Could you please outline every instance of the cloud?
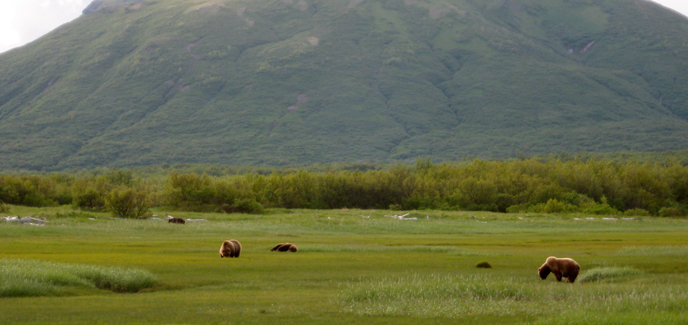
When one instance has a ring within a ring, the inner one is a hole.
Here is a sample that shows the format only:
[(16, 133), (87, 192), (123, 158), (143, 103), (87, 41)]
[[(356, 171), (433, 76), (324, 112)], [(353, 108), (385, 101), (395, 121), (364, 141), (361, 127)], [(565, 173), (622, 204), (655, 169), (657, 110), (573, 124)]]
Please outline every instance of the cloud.
[(683, 15), (688, 17), (688, 1), (684, 0), (654, 0), (654, 2), (661, 4), (661, 5), (674, 10), (675, 11), (682, 13)]
[(23, 45), (36, 39), (61, 25), (78, 17), (91, 0), (4, 0), (0, 2), (0, 52)]

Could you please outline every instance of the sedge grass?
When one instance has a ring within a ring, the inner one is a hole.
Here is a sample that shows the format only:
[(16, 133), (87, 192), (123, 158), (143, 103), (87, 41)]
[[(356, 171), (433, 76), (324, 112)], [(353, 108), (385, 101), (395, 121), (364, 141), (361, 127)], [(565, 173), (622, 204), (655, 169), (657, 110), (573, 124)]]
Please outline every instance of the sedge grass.
[[(116, 294), (81, 284), (53, 287), (64, 291), (47, 293), (48, 297), (3, 297), (0, 306), (0, 324), (91, 324), (95, 323), (178, 324), (241, 323), (252, 324), (421, 324), (472, 324), (579, 323), (576, 314), (593, 323), (614, 324), (612, 316), (634, 315), (648, 324), (654, 319), (664, 324), (686, 323), (688, 261), (678, 258), (673, 248), (659, 249), (657, 254), (651, 253), (653, 247), (683, 247), (688, 230), (688, 220), (651, 218), (642, 222), (589, 220), (584, 222), (552, 215), (532, 216), (519, 219), (511, 215), (477, 212), (426, 212), (431, 218), (410, 222), (383, 218), (387, 211), (326, 211), (294, 210), (287, 213), (273, 212), (263, 215), (170, 213), (185, 218), (204, 218), (208, 221), (177, 225), (157, 220), (111, 220), (94, 213), (93, 220), (80, 216), (51, 217), (49, 210), (26, 208), (28, 216), (43, 212), (49, 222), (43, 228), (0, 223), (0, 258), (48, 261), (56, 263), (108, 266), (149, 270), (158, 280), (156, 285), (137, 294)], [(550, 255), (572, 257), (580, 263), (582, 274), (598, 267), (632, 268), (643, 273), (614, 279), (570, 284), (556, 281), (551, 275), (545, 282), (535, 275), (538, 267)], [(235, 237), (244, 246), (239, 259), (220, 259), (217, 252), (222, 241)], [(279, 242), (292, 242), (300, 248), (296, 253), (269, 252)], [(488, 260), (492, 269), (475, 268), (476, 263)]]
[(684, 313), (688, 310), (688, 292), (684, 286), (678, 285), (661, 286), (647, 285), (622, 286), (605, 284), (597, 285), (574, 285), (559, 283), (536, 286), (524, 281), (505, 277), (481, 276), (441, 275), (434, 274), (426, 275), (415, 274), (404, 277), (367, 280), (348, 285), (340, 294), (339, 299), (347, 312), (370, 316), (395, 316), (406, 315), (414, 317), (444, 317), (453, 318), (471, 316), (507, 317), (512, 316), (538, 317), (562, 313), (572, 310), (582, 311), (599, 310), (621, 313), (637, 310), (649, 310), (662, 312), (674, 318), (684, 315), (681, 319), (686, 320)]
[(156, 283), (156, 278), (148, 271), (137, 269), (128, 269), (116, 267), (107, 267), (88, 265), (59, 263), (29, 260), (9, 259), (0, 259), (0, 297), (17, 297), (28, 296), (61, 295), (69, 294), (74, 287), (106, 289), (116, 292), (137, 292), (143, 289), (151, 287)]
[(639, 275), (643, 273), (642, 271), (632, 268), (628, 267), (603, 267), (599, 268), (594, 268), (582, 273), (578, 279), (578, 281), (582, 283), (589, 282), (614, 281), (618, 281), (625, 278), (636, 275)]
[(684, 257), (688, 256), (688, 246), (649, 246), (637, 247), (625, 247), (619, 250), (617, 254), (623, 256), (651, 256)]
[(457, 247), (448, 247), (424, 245), (393, 246), (375, 245), (338, 245), (332, 244), (328, 245), (322, 244), (309, 244), (298, 247), (301, 252), (387, 252), (401, 252), (426, 253), (430, 252), (435, 253), (445, 253), (450, 255), (465, 256), (488, 256), (493, 253), (483, 252)]

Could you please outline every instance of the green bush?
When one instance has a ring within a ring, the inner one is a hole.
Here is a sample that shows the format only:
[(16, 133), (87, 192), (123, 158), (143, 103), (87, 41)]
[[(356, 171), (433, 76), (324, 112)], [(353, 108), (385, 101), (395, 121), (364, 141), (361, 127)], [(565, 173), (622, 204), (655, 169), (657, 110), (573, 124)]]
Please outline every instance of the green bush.
[(512, 213), (526, 212), (543, 213), (566, 213), (575, 212), (579, 210), (579, 208), (573, 205), (560, 201), (556, 199), (549, 199), (546, 203), (542, 203), (534, 205), (523, 204), (521, 205), (513, 205), (506, 209), (507, 212)]
[(642, 209), (637, 208), (633, 209), (625, 210), (623, 214), (626, 216), (650, 216), (650, 215), (649, 211)]
[(664, 207), (659, 210), (658, 215), (661, 217), (677, 217), (684, 216), (683, 212), (677, 208), (673, 207)]
[(105, 203), (106, 209), (112, 213), (115, 217), (126, 218), (139, 218), (143, 216), (148, 212), (149, 206), (147, 195), (145, 191), (136, 190), (131, 188), (125, 188), (121, 189), (113, 189), (105, 199)]
[[(663, 208), (661, 215), (676, 216), (688, 214), (688, 167), (678, 164), (642, 164), (592, 160), (544, 161), (533, 159), (502, 161), (473, 160), (469, 162), (434, 164), (421, 159), (413, 166), (396, 165), (372, 170), (323, 169), (320, 165), (301, 169), (287, 168), (243, 174), (224, 175), (227, 171), (188, 166), (188, 174), (165, 171), (167, 176), (151, 177), (144, 182), (134, 177), (131, 171), (94, 170), (71, 176), (56, 174), (45, 176), (0, 176), (0, 201), (15, 205), (41, 206), (71, 203), (75, 208), (91, 210), (113, 210), (106, 206), (106, 198), (114, 188), (145, 188), (151, 205), (165, 205), (185, 211), (260, 213), (266, 208), (313, 209), (339, 209), (344, 208), (410, 210), (434, 209), (451, 210), (479, 210), (509, 212), (616, 214), (628, 209), (627, 215), (656, 215)], [(211, 177), (202, 171), (213, 172)]]
[(103, 195), (97, 189), (93, 188), (87, 188), (85, 192), (74, 195), (73, 199), (72, 204), (75, 208), (79, 208), (93, 210), (101, 210), (105, 208), (105, 199)]
[(10, 206), (4, 203), (5, 202), (0, 202), (0, 213), (6, 213), (10, 211)]
[(262, 204), (259, 203), (254, 200), (248, 199), (237, 199), (234, 203), (233, 208), (234, 212), (247, 213), (259, 214), (264, 212), (264, 208)]
[(576, 210), (576, 208), (574, 205), (561, 202), (555, 199), (549, 199), (546, 204), (542, 205), (542, 210), (538, 212), (549, 213), (561, 213), (572, 212)]
[(610, 206), (607, 202), (607, 198), (603, 196), (601, 199), (601, 203), (594, 203), (587, 205), (587, 207), (582, 210), (582, 212), (588, 214), (606, 215), (610, 215), (621, 214), (618, 210)]

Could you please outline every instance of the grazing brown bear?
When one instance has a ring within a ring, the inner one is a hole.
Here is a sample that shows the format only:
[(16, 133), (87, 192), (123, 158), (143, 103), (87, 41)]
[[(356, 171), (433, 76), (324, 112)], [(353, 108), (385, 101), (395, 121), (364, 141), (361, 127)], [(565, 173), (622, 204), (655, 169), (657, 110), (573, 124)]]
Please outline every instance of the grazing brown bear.
[(223, 242), (219, 251), (220, 256), (221, 258), (226, 257), (239, 257), (241, 252), (242, 247), (240, 243), (240, 242), (234, 239), (230, 239), (232, 240), (227, 240)]
[(185, 224), (185, 220), (181, 218), (173, 217), (172, 217), (168, 219), (168, 223), (172, 223)]
[(561, 281), (562, 277), (566, 277), (568, 283), (573, 283), (579, 274), (580, 268), (579, 264), (571, 258), (558, 258), (551, 256), (547, 258), (545, 263), (538, 269), (538, 273), (541, 279), (545, 280), (550, 272), (554, 274), (557, 280), (557, 281)]
[(289, 243), (281, 243), (272, 248), (271, 251), (275, 251), (284, 252), (288, 251), (291, 252), (296, 252), (298, 251), (297, 247), (293, 244)]

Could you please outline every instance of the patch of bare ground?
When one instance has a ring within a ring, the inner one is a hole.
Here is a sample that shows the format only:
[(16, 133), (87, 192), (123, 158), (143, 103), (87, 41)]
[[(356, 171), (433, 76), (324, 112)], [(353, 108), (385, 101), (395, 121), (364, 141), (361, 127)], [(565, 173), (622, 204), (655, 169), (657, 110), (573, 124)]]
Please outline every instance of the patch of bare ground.
[(348, 6), (349, 8), (353, 8), (365, 1), (366, 0), (349, 0), (349, 4)]
[(452, 5), (444, 4), (437, 4), (426, 2), (419, 0), (404, 0), (404, 4), (410, 6), (417, 6), (425, 8), (428, 10), (430, 18), (434, 19), (438, 19), (443, 17), (451, 12), (455, 12), (461, 15), (465, 16), (466, 12)]
[(139, 1), (132, 4), (125, 8), (125, 12), (128, 12), (126, 13), (137, 11), (141, 9), (143, 5), (143, 1)]
[(297, 8), (302, 11), (306, 11), (308, 9), (308, 5), (305, 0), (298, 0), (297, 4), (296, 5)]
[(246, 11), (246, 7), (241, 7), (236, 10), (236, 14), (241, 18), (251, 27), (254, 25), (255, 21), (249, 18), (244, 16), (244, 15)]
[(272, 123), (271, 124), (269, 128), (269, 132), (270, 132), (276, 127), (279, 125), (279, 122), (275, 121)]
[(188, 8), (184, 13), (197, 12), (210, 12), (214, 13), (218, 12), (221, 8), (225, 8), (226, 0), (212, 0), (208, 1), (203, 0), (199, 1), (195, 1), (195, 3), (200, 3)]
[(187, 52), (191, 54), (194, 59), (200, 59), (200, 55), (192, 53), (192, 48), (198, 44), (204, 39), (202, 38), (201, 38), (196, 41), (190, 43), (185, 46), (184, 48)]
[(189, 84), (185, 84), (183, 78), (179, 78), (178, 80), (167, 80), (164, 84), (169, 87), (168, 89), (163, 96), (163, 100), (169, 98), (172, 93), (179, 91), (183, 91), (189, 88), (190, 86)]
[(319, 38), (317, 37), (308, 37), (307, 40), (312, 46), (317, 46), (319, 43)]
[(289, 112), (292, 112), (297, 110), (299, 105), (300, 105), (308, 99), (307, 95), (304, 93), (302, 93), (297, 96), (297, 99), (295, 103), (287, 108), (288, 113)]

